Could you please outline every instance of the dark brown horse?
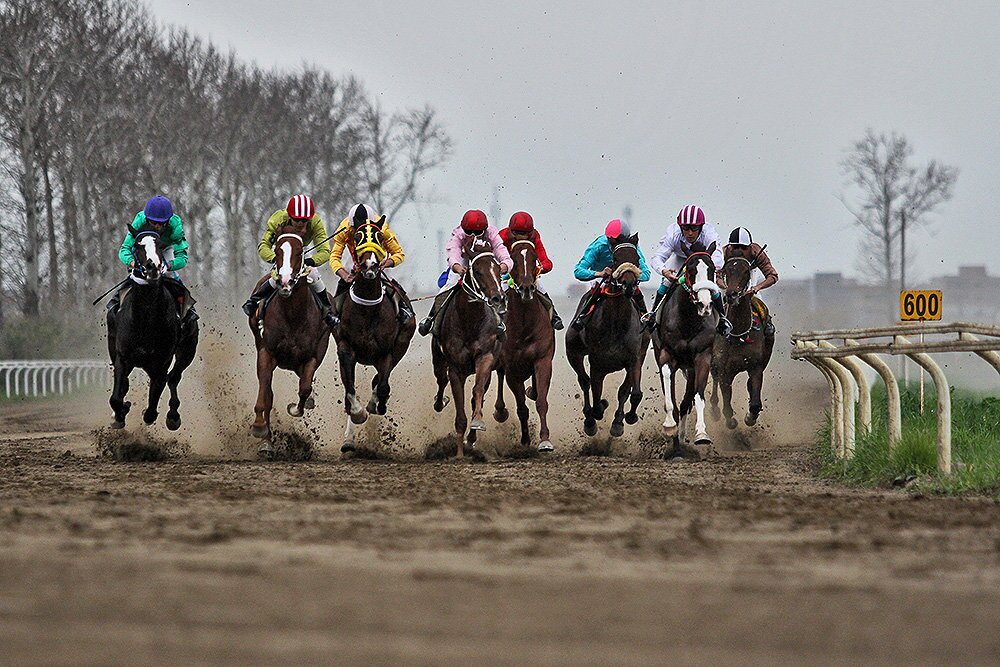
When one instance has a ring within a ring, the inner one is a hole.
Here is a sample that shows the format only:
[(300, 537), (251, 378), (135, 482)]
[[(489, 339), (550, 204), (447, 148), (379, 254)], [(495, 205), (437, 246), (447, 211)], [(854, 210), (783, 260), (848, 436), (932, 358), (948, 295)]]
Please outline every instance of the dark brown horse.
[[(381, 242), (381, 231), (385, 216), (376, 221), (357, 226), (354, 231), (357, 262), (355, 266), (350, 288), (341, 311), (341, 322), (334, 331), (342, 381), (345, 389), (345, 411), (349, 417), (341, 450), (346, 453), (355, 449), (355, 425), (365, 423), (370, 411), (385, 416), (390, 392), (389, 379), (392, 371), (405, 354), (415, 331), (416, 323), (413, 316), (400, 323), (394, 300), (388, 291), (393, 288), (384, 277), (380, 263), (388, 254)], [(376, 373), (372, 381), (372, 394), (366, 409), (356, 397), (355, 370), (358, 363), (375, 367)]]
[[(718, 316), (713, 307), (713, 294), (720, 290), (715, 282), (715, 268), (711, 255), (715, 248), (714, 242), (708, 249), (702, 250), (699, 244), (685, 262), (674, 293), (662, 303), (656, 315), (657, 323), (653, 338), (654, 351), (660, 371), (662, 390), (664, 394), (666, 416), (663, 425), (665, 435), (673, 441), (672, 453), (679, 453), (689, 413), (694, 406), (696, 415), (695, 444), (711, 444), (704, 419), (705, 389), (709, 376)], [(685, 396), (678, 407), (676, 399), (676, 372), (683, 370), (686, 378)]]
[[(274, 453), (271, 443), (270, 415), (273, 405), (272, 379), (275, 369), (280, 368), (295, 372), (299, 379), (298, 402), (288, 404), (287, 411), (292, 416), (301, 417), (304, 409), (313, 409), (313, 378), (326, 353), (329, 342), (329, 329), (322, 319), (321, 309), (317, 303), (303, 271), (303, 245), (304, 223), (292, 221), (278, 229), (274, 246), (278, 288), (264, 311), (262, 327), (258, 327), (257, 313), (248, 319), (255, 338), (259, 389), (255, 409), (255, 418), (251, 431), (252, 435), (264, 440), (258, 452), (266, 458)], [(257, 285), (269, 279), (266, 275)]]
[(507, 337), (503, 345), (497, 371), (498, 378), (497, 397), (494, 416), (500, 422), (505, 422), (509, 414), (504, 404), (503, 387), (505, 378), (514, 395), (521, 428), (521, 446), (527, 446), (530, 442), (525, 382), (532, 378), (530, 397), (534, 399), (540, 423), (538, 452), (550, 452), (554, 449), (550, 441), (547, 420), (548, 403), (547, 398), (552, 372), (552, 362), (555, 351), (555, 334), (547, 307), (535, 294), (539, 265), (534, 242), (528, 239), (520, 239), (511, 244), (510, 251), (514, 266), (511, 271), (512, 286), (509, 291), (516, 295), (509, 300), (506, 318)]
[[(470, 235), (463, 244), (462, 255), (467, 262), (468, 267), (441, 321), (440, 334), (432, 340), (432, 359), (438, 389), (433, 408), (439, 412), (445, 407), (444, 388), (450, 382), (455, 404), (455, 428), (457, 436), (457, 456), (464, 456), (465, 432), (469, 426), (468, 444), (474, 447), (477, 431), (486, 430), (482, 414), (485, 393), (500, 353), (502, 342), (498, 327), (506, 312), (506, 297), (501, 286), (500, 265), (488, 240), (482, 237)], [(475, 376), (471, 403), (472, 421), (469, 425), (465, 410), (465, 381), (471, 375)]]
[(721, 272), (724, 288), (724, 297), (727, 317), (733, 325), (733, 331), (727, 336), (718, 336), (715, 342), (711, 363), (713, 386), (711, 401), (713, 411), (718, 417), (718, 392), (720, 388), (723, 398), (723, 413), (728, 428), (732, 429), (737, 426), (732, 405), (732, 384), (737, 374), (744, 372), (748, 373), (747, 388), (749, 396), (749, 411), (744, 420), (748, 426), (754, 425), (762, 408), (761, 394), (764, 372), (773, 352), (774, 337), (765, 335), (761, 315), (754, 312), (753, 298), (749, 293), (753, 264), (743, 257), (733, 257), (726, 261)]
[[(650, 334), (640, 321), (640, 315), (633, 301), (634, 294), (639, 289), (640, 263), (638, 248), (638, 234), (627, 238), (610, 240), (613, 259), (613, 273), (596, 287), (601, 293), (584, 329), (568, 328), (566, 334), (567, 359), (577, 375), (584, 399), (584, 431), (589, 436), (596, 435), (596, 421), (602, 420), (609, 403), (602, 396), (604, 380), (608, 374), (625, 369), (625, 377), (618, 390), (618, 405), (610, 430), (612, 437), (620, 437), (624, 432), (624, 423), (634, 424), (638, 421), (637, 408), (642, 398), (641, 379), (642, 366), (650, 341)], [(630, 401), (630, 411), (625, 413), (625, 402)], [(588, 356), (590, 374), (584, 364)], [(583, 302), (588, 301), (588, 295), (584, 295)]]

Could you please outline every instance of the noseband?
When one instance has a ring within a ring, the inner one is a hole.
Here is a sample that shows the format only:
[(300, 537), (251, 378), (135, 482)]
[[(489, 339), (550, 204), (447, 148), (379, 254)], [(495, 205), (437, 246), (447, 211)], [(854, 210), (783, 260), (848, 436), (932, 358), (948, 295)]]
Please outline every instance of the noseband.
[[(295, 238), (302, 246), (303, 240), (300, 235), (293, 233), (284, 233), (277, 237), (272, 248), (278, 248), (282, 239), (289, 238)], [(291, 280), (290, 286), (293, 290), (300, 277), (307, 273), (308, 267), (303, 263), (297, 275), (293, 276)], [(292, 257), (288, 256), (289, 265), (287, 275), (291, 275), (293, 271), (291, 267)], [(279, 278), (282, 276), (283, 267), (279, 267), (277, 271)]]

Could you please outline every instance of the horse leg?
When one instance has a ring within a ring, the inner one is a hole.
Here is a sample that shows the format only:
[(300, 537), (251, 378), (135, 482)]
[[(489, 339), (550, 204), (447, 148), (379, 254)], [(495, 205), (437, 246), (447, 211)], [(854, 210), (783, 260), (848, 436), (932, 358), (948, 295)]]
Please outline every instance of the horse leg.
[(373, 398), (376, 400), (375, 412), (380, 415), (385, 415), (387, 412), (387, 402), (390, 395), (390, 378), (394, 365), (394, 359), (391, 354), (387, 354), (376, 364), (377, 374), (373, 380), (374, 390)]
[(613, 437), (620, 437), (624, 432), (624, 423), (625, 405), (631, 392), (631, 379), (628, 372), (618, 389), (617, 395), (618, 403), (610, 429), (610, 435)]
[(486, 427), (483, 417), (483, 407), (486, 391), (489, 385), (493, 370), (494, 358), (493, 354), (485, 354), (477, 360), (475, 379), (472, 395), (472, 420), (470, 426), (470, 430), (484, 431)]
[(458, 371), (448, 368), (448, 375), (451, 387), (456, 411), (455, 420), (455, 429), (457, 437), (457, 447), (456, 456), (460, 458), (464, 456), (464, 442), (465, 432), (468, 425), (468, 420), (465, 412), (464, 399), (465, 384), (464, 379), (460, 377)]
[(584, 431), (586, 435), (591, 436), (596, 435), (596, 423), (592, 415), (592, 407), (590, 397), (590, 379), (585, 367), (583, 352), (575, 349), (575, 346), (571, 346), (569, 336), (567, 336), (567, 354), (568, 360), (572, 368), (576, 372), (584, 403), (583, 407), (584, 425)]
[(711, 444), (712, 440), (708, 437), (705, 419), (705, 389), (710, 373), (710, 353), (703, 352), (695, 359), (695, 368), (693, 374), (692, 393), (694, 393), (694, 404), (696, 421), (695, 426), (695, 444)]
[(448, 366), (443, 354), (439, 349), (436, 342), (432, 342), (432, 361), (435, 378), (437, 382), (438, 388), (433, 407), (436, 412), (441, 412), (447, 404), (448, 399), (445, 395), (445, 389), (449, 382), (449, 377)]
[(659, 366), (659, 371), (661, 383), (661, 389), (664, 395), (665, 419), (662, 425), (665, 436), (673, 439), (677, 433), (677, 417), (675, 389), (675, 376), (676, 370), (673, 365), (673, 358), (664, 348), (659, 352), (657, 361)]
[(638, 360), (628, 372), (631, 382), (630, 405), (630, 410), (625, 416), (625, 422), (631, 425), (636, 424), (639, 420), (637, 409), (642, 399), (643, 395), (641, 387), (642, 360)]
[(345, 389), (345, 411), (350, 417), (350, 421), (354, 424), (362, 424), (368, 419), (368, 413), (357, 397), (355, 380), (356, 366), (356, 358), (351, 350), (345, 346), (338, 349), (338, 357), (341, 373), (341, 379)]
[(679, 428), (678, 441), (682, 443), (687, 440), (689, 429), (689, 416), (694, 405), (695, 387), (694, 369), (684, 369), (685, 385), (685, 392), (678, 409), (679, 413)]
[(521, 437), (520, 442), (522, 446), (527, 447), (530, 443), (530, 435), (528, 427), (529, 410), (527, 406), (526, 391), (524, 382), (515, 382), (510, 386), (516, 402), (516, 410), (521, 429)]
[[(255, 437), (267, 440), (271, 438), (270, 415), (273, 404), (273, 392), (272, 387), (273, 373), (278, 364), (268, 351), (262, 348), (258, 351), (257, 366), (257, 373), (259, 385), (257, 400), (255, 406), (255, 420), (251, 429), (251, 434)], [(260, 451), (265, 453), (270, 450), (269, 443), (265, 442)]]
[(720, 378), (718, 372), (714, 367), (711, 372), (712, 388), (710, 397), (711, 414), (714, 420), (719, 420), (722, 416), (718, 401)]
[(607, 400), (602, 398), (603, 390), (603, 384), (607, 374), (605, 373), (597, 373), (591, 375), (591, 389), (593, 404), (592, 411), (592, 415), (594, 419), (599, 421), (603, 419), (605, 411), (609, 405)]
[(298, 374), (299, 378), (298, 394), (299, 400), (297, 404), (291, 403), (287, 405), (287, 411), (290, 416), (299, 417), (303, 415), (308, 400), (312, 394), (314, 376), (317, 369), (318, 363), (316, 359), (312, 358), (303, 365)]
[(149, 388), (147, 409), (143, 412), (143, 420), (145, 424), (149, 425), (154, 423), (158, 415), (158, 404), (167, 383), (167, 368), (163, 368), (149, 374)]
[(748, 376), (747, 387), (750, 398), (749, 403), (749, 411), (744, 420), (746, 425), (751, 426), (756, 424), (758, 416), (762, 409), (761, 393), (762, 389), (764, 371), (763, 367), (756, 367), (748, 370)]
[(195, 326), (185, 339), (180, 342), (179, 349), (175, 356), (173, 365), (167, 376), (167, 383), (170, 392), (169, 407), (165, 422), (168, 430), (177, 430), (181, 425), (181, 418), (179, 412), (180, 400), (178, 394), (178, 386), (184, 371), (192, 363), (196, 353), (198, 340), (197, 321)]
[[(502, 368), (496, 369), (497, 377), (497, 396), (495, 404), (494, 418), (497, 422), (502, 423), (506, 422), (509, 417), (509, 412), (505, 406), (504, 395), (504, 384), (505, 374)], [(513, 389), (513, 385), (510, 387)]]
[(733, 389), (732, 385), (734, 378), (728, 374), (718, 380), (721, 385), (721, 389), (723, 401), (722, 413), (725, 419), (727, 428), (734, 429), (738, 426), (734, 416), (734, 411), (732, 407), (732, 393)]
[(548, 358), (536, 361), (533, 386), (536, 390), (535, 405), (539, 418), (540, 425), (539, 436), (540, 442), (538, 448), (539, 452), (551, 452), (554, 448), (550, 440), (550, 435), (547, 423), (548, 399), (548, 393), (550, 385), (552, 372), (552, 360)]
[(124, 400), (129, 388), (129, 376), (134, 367), (127, 365), (119, 357), (114, 365), (114, 385), (112, 394), (109, 402), (114, 414), (114, 421), (111, 426), (118, 429), (124, 428), (126, 416), (130, 409), (131, 403)]

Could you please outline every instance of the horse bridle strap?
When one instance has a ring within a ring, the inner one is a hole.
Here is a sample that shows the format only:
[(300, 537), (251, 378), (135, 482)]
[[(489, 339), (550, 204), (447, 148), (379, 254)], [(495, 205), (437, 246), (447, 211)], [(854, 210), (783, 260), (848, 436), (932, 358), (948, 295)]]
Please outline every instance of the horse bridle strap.
[(349, 290), (349, 294), (353, 302), (359, 305), (366, 306), (375, 306), (381, 304), (384, 299), (385, 293), (385, 288), (383, 284), (378, 299), (366, 299), (358, 296), (355, 292), (355, 286), (352, 284)]
[(490, 305), (490, 301), (481, 288), (472, 269), (476, 261), (484, 257), (490, 257), (494, 262), (498, 262), (492, 251), (485, 251), (476, 255), (469, 260), (469, 268), (463, 278), (462, 283), (463, 289), (473, 297)]

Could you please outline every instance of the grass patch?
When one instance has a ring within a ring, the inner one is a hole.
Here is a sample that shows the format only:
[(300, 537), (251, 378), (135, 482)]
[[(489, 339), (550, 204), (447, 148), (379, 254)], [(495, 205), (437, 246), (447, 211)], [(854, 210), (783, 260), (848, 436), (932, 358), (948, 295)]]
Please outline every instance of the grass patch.
[(857, 438), (854, 456), (851, 460), (837, 459), (830, 446), (830, 419), (817, 432), (815, 444), (821, 464), (820, 475), (825, 478), (838, 480), (850, 485), (872, 487), (905, 486), (908, 490), (951, 495), (974, 493), (1000, 497), (1000, 399), (951, 388), (953, 474), (946, 476), (938, 473), (936, 448), (937, 436), (936, 398), (933, 387), (926, 391), (924, 415), (920, 415), (919, 394), (916, 384), (900, 385), (902, 428), (902, 441), (890, 450), (887, 435), (886, 389), (880, 382), (872, 390), (872, 433)]

